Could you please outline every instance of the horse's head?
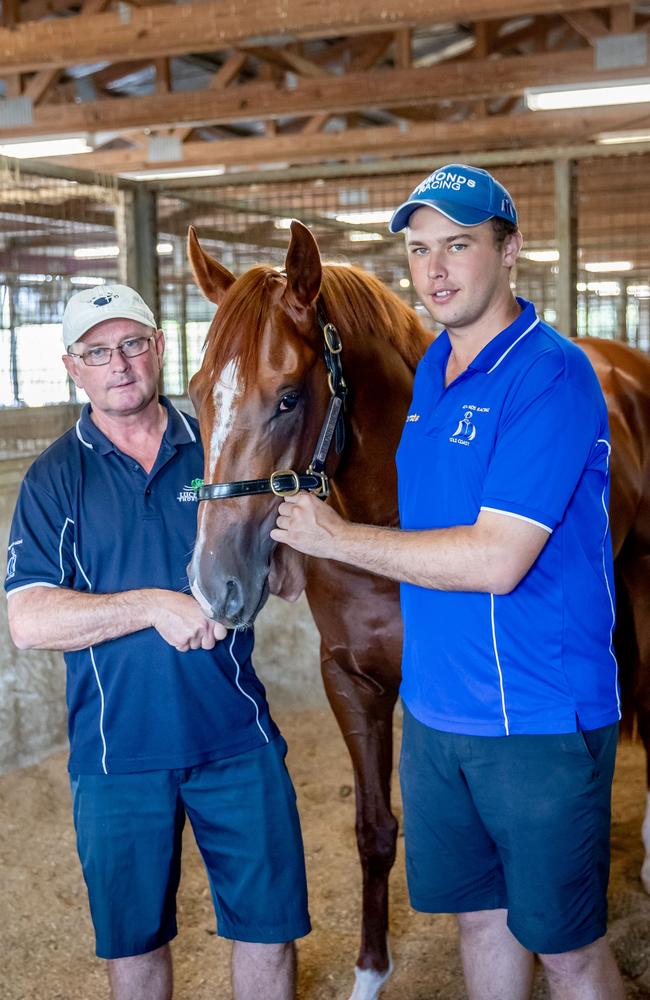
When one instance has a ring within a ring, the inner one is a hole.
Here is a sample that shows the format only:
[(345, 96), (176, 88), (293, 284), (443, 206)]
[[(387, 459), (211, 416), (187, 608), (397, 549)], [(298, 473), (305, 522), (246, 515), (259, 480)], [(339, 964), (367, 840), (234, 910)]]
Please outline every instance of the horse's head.
[[(195, 277), (204, 295), (219, 307), (208, 333), (203, 364), (190, 383), (190, 394), (198, 414), (205, 453), (204, 482), (218, 483), (267, 478), (274, 470), (307, 468), (330, 397), (322, 357), (322, 336), (315, 319), (315, 304), (321, 284), (321, 262), (315, 239), (305, 227), (294, 220), (285, 265), (286, 276), (269, 267), (257, 266), (238, 279), (203, 251), (192, 228), (189, 233), (189, 255)], [(206, 614), (232, 627), (251, 623), (264, 603), (270, 588), (291, 600), (299, 595), (304, 581), (301, 557), (275, 545), (270, 537), (279, 501), (273, 494), (206, 501), (199, 504), (197, 540), (188, 572), (191, 589)]]

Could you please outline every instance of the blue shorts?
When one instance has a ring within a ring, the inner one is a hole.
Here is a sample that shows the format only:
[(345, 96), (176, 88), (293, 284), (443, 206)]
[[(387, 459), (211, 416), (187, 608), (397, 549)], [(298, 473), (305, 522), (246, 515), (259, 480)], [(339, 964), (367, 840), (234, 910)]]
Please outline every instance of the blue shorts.
[(432, 729), (417, 721), (405, 706), (403, 740), (400, 767), (409, 894), (414, 908), (424, 912), (470, 912), (501, 908), (508, 909), (508, 928), (525, 948), (535, 953), (554, 954), (578, 949), (601, 937), (606, 932), (611, 790), (618, 733), (617, 724), (595, 730), (554, 735), (521, 735), (505, 737), (466, 736)]
[(310, 933), (303, 846), (293, 786), (285, 766), (286, 742), (278, 735), (269, 745), (204, 765), (176, 770), (118, 774), (84, 774), (71, 776), (74, 818), (79, 856), (88, 890), (98, 957), (112, 959), (143, 954), (160, 947), (176, 936), (176, 894), (180, 878), (182, 830), (188, 816), (209, 875), (219, 936), (245, 942), (281, 943)]

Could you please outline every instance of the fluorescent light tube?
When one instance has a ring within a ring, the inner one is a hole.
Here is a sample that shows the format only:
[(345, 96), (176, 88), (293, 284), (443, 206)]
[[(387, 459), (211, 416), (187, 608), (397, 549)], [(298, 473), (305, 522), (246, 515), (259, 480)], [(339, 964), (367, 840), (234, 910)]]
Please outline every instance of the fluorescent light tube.
[(16, 142), (12, 142), (0, 144), (0, 154), (17, 158), (43, 158), (91, 152), (93, 148), (88, 142), (86, 136), (77, 136), (75, 137), (44, 139)]
[(650, 102), (650, 80), (633, 80), (611, 81), (607, 83), (589, 83), (554, 87), (556, 88), (530, 88), (525, 91), (526, 104), (530, 110), (556, 110), (583, 107), (592, 107)]

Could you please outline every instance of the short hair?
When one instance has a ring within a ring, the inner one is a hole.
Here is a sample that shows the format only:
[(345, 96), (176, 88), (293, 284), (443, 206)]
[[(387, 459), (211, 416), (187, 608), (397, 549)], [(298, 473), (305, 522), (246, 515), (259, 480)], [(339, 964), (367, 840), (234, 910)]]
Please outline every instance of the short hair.
[(490, 220), (492, 225), (496, 248), (501, 249), (507, 237), (514, 234), (518, 231), (518, 227), (517, 223), (505, 219), (494, 215)]

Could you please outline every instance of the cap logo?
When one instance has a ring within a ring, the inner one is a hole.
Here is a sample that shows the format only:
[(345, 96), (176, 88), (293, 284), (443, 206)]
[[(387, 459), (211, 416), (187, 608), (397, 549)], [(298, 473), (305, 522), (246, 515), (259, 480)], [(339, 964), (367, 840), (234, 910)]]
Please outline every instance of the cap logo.
[(106, 293), (93, 299), (91, 302), (94, 306), (99, 307), (103, 307), (109, 305), (115, 298), (119, 298), (119, 293), (111, 292)]
[(501, 204), (501, 211), (509, 216), (514, 219), (515, 217), (514, 208), (511, 202), (508, 198), (503, 198)]
[(449, 190), (460, 191), (464, 185), (472, 189), (476, 187), (476, 181), (459, 173), (440, 171), (426, 178), (416, 189), (415, 194), (422, 194), (427, 191), (438, 190)]

